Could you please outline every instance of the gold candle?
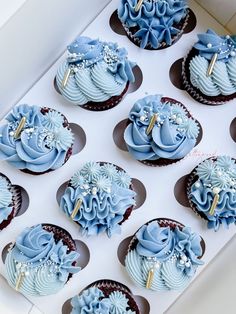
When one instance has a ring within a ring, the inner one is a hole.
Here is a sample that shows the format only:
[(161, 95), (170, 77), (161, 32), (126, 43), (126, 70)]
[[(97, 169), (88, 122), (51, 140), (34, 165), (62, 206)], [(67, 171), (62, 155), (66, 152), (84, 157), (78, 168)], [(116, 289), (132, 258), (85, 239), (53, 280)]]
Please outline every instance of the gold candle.
[(207, 76), (210, 76), (212, 74), (214, 67), (215, 64), (217, 60), (218, 56), (218, 55), (219, 54), (215, 53), (212, 58), (207, 71)]
[(217, 194), (219, 193), (215, 194), (212, 205), (211, 206), (209, 214), (212, 215), (214, 215), (214, 212), (217, 206), (219, 199), (219, 194)]
[(69, 77), (71, 73), (72, 69), (69, 67), (66, 72), (63, 79), (62, 84), (62, 85), (63, 90), (66, 86), (68, 82)]
[(139, 0), (135, 8), (135, 12), (138, 12), (140, 9), (142, 5), (144, 0)]
[(18, 138), (22, 130), (23, 129), (26, 122), (26, 117), (22, 117), (22, 118), (14, 134), (14, 138)]
[(74, 219), (78, 212), (81, 206), (83, 201), (81, 200), (83, 199), (79, 199), (76, 204), (74, 210), (73, 208), (73, 212), (72, 212), (70, 217), (73, 219)]
[(23, 282), (25, 275), (25, 273), (24, 272), (20, 272), (17, 279), (15, 288), (17, 292), (18, 291), (19, 291), (20, 288)]
[(150, 289), (153, 281), (155, 272), (155, 268), (154, 267), (149, 270), (147, 281), (146, 284), (146, 288), (149, 289)]
[(149, 135), (153, 128), (155, 124), (155, 123), (157, 120), (158, 115), (156, 114), (154, 114), (151, 119), (148, 127), (146, 131), (146, 134)]

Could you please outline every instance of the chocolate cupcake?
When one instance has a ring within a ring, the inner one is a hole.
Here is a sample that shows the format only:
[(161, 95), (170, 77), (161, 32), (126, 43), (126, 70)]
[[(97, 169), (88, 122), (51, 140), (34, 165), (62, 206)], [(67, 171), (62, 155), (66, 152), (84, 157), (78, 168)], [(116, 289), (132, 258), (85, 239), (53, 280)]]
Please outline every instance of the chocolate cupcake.
[(125, 260), (125, 266), (128, 273), (132, 279), (140, 286), (155, 291), (182, 290), (188, 286), (194, 275), (198, 266), (202, 265), (201, 257), (203, 256), (205, 248), (205, 244), (202, 238), (197, 234), (192, 232), (190, 228), (170, 219), (160, 218), (149, 222), (140, 228), (131, 240)]
[(198, 35), (198, 41), (194, 46), (185, 59), (184, 58), (182, 69), (183, 83), (186, 90), (196, 101), (208, 105), (219, 105), (235, 98), (236, 96), (236, 36), (220, 36), (210, 29), (205, 33)]
[(86, 109), (96, 111), (106, 110), (115, 106), (120, 102), (127, 90), (130, 82), (134, 82), (135, 78), (133, 72), (134, 63), (129, 61), (127, 55), (127, 51), (123, 48), (119, 48), (116, 43), (98, 41), (98, 39), (94, 40), (87, 37), (78, 37), (72, 44), (67, 47), (68, 53), (67, 59), (62, 63), (57, 72), (56, 79), (56, 84), (57, 88), (64, 98), (74, 104)]
[(82, 291), (79, 295), (72, 298), (71, 303), (72, 309), (71, 314), (92, 313), (97, 313), (112, 314), (116, 313), (123, 314), (140, 314), (139, 308), (134, 299), (131, 292), (127, 287), (120, 283), (110, 280), (100, 280), (93, 283), (88, 287)]
[(79, 255), (76, 251), (76, 244), (68, 232), (58, 226), (46, 224), (40, 224), (30, 228), (27, 228), (19, 235), (7, 254), (5, 262), (6, 276), (8, 283), (16, 290), (27, 296), (41, 296), (54, 294), (61, 290), (72, 275), (78, 272), (80, 268), (76, 266), (76, 262), (79, 256)]
[(197, 120), (194, 119), (184, 105), (176, 100), (158, 95), (154, 95), (152, 96), (148, 96), (137, 101), (132, 108), (129, 114), (129, 121), (124, 133), (124, 140), (131, 155), (137, 160), (151, 166), (158, 166), (167, 165), (178, 161), (183, 158), (193, 149), (200, 137), (200, 125)]
[(109, 238), (115, 233), (121, 233), (121, 224), (130, 216), (135, 204), (134, 198), (136, 194), (132, 188), (132, 184), (131, 179), (127, 173), (120, 168), (109, 163), (92, 162), (88, 162), (78, 171), (73, 175), (60, 201), (60, 207), (64, 213), (80, 226), (80, 230), (83, 235), (95, 235), (106, 232)]
[(30, 106), (26, 104), (22, 104), (13, 108), (10, 114), (6, 116), (7, 124), (0, 126), (0, 160), (4, 160), (15, 167), (25, 172), (32, 174), (42, 174), (56, 169), (60, 167), (68, 160), (72, 153), (72, 148), (74, 140), (74, 137), (67, 120), (64, 115), (57, 111), (46, 107), (41, 108), (37, 106)]
[(2, 230), (8, 226), (11, 222), (14, 217), (16, 216), (20, 209), (21, 208), (22, 200), (21, 190), (17, 186), (13, 186), (8, 178), (4, 175), (0, 173), (0, 230)]
[(164, 1), (146, 0), (121, 0), (118, 10), (118, 16), (124, 28), (129, 39), (138, 46), (145, 49), (154, 50), (165, 48), (174, 44), (181, 36), (188, 23), (189, 13), (188, 5), (186, 0), (168, 0)]
[(190, 174), (188, 178), (187, 189), (187, 194), (191, 208), (202, 218), (207, 221), (208, 228), (217, 231), (221, 225), (227, 227), (231, 224), (236, 222), (236, 160), (228, 156), (217, 156), (205, 160), (198, 165)]

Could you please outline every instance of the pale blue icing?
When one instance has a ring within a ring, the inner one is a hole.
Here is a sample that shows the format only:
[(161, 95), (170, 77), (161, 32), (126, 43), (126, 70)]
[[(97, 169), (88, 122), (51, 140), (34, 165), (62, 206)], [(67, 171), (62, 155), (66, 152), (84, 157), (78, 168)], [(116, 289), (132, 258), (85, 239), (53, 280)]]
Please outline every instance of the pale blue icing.
[(214, 54), (217, 52), (218, 56), (217, 60), (220, 60), (224, 62), (228, 62), (232, 57), (235, 57), (236, 51), (236, 42), (232, 37), (228, 35), (224, 36), (220, 36), (212, 30), (208, 29), (206, 33), (199, 34), (198, 37), (198, 41), (194, 46), (199, 52), (200, 55), (208, 60), (211, 60)]
[(10, 190), (9, 184), (7, 180), (4, 177), (0, 176), (0, 224), (5, 220), (6, 220), (11, 213), (13, 209), (12, 201), (13, 197), (12, 193)]
[[(64, 118), (59, 112), (52, 110), (44, 114), (42, 114), (38, 106), (21, 105), (14, 108), (11, 113), (7, 117), (8, 123), (0, 127), (0, 160), (5, 160), (14, 166), (19, 169), (27, 169), (34, 172), (44, 172), (44, 171), (57, 169), (63, 165), (69, 148), (73, 145), (74, 139), (71, 130), (63, 126)], [(26, 122), (19, 137), (15, 139), (14, 134), (23, 116), (26, 117)]]
[(139, 29), (134, 35), (134, 37), (139, 38), (141, 42), (141, 47), (144, 48), (147, 46), (151, 46), (153, 48), (158, 48), (162, 42), (166, 42), (170, 46), (172, 42), (172, 37), (179, 33), (181, 31), (175, 27), (175, 25), (179, 23), (182, 19), (186, 17), (187, 11), (187, 4), (185, 0), (177, 0), (179, 1), (172, 0), (162, 1), (164, 0), (154, 1), (150, 1), (144, 0), (140, 9), (137, 13), (135, 10), (138, 0), (122, 0), (119, 6), (118, 11), (118, 16), (125, 27), (138, 27)]
[[(202, 92), (203, 94), (208, 96), (229, 95), (236, 93), (236, 41), (228, 35), (226, 36), (218, 36), (213, 30), (209, 30), (205, 33), (198, 35), (199, 41), (193, 47), (198, 50), (199, 54), (191, 59), (189, 66), (191, 84)], [(214, 53), (217, 53), (217, 59), (213, 68), (212, 74), (209, 77), (207, 74), (210, 62), (212, 60)]]
[[(69, 55), (66, 61), (62, 63), (57, 72), (56, 81), (61, 94), (68, 100), (79, 105), (83, 105), (90, 101), (95, 102), (103, 102), (114, 96), (120, 95), (125, 88), (127, 83), (135, 80), (132, 68), (135, 66), (135, 63), (129, 61), (127, 57), (127, 51), (123, 48), (119, 48), (116, 43), (102, 42), (98, 40), (93, 40), (87, 37), (78, 37), (68, 48)], [(71, 73), (65, 87), (61, 86), (66, 73), (69, 68), (71, 69)]]
[[(194, 203), (198, 211), (203, 212), (208, 221), (208, 227), (218, 230), (221, 224), (227, 227), (230, 224), (236, 222), (236, 165), (233, 159), (227, 156), (219, 156), (216, 160), (210, 159), (204, 161), (196, 168), (196, 172), (198, 179), (191, 187), (189, 195), (190, 201)], [(215, 194), (214, 188), (218, 188), (219, 199), (213, 215), (210, 215), (210, 211)]]
[(94, 235), (104, 232), (106, 232), (109, 237), (116, 233), (120, 233), (121, 229), (120, 224), (123, 221), (126, 210), (135, 204), (134, 198), (136, 194), (133, 190), (130, 189), (131, 179), (126, 172), (117, 170), (113, 165), (109, 164), (100, 165), (99, 163), (89, 162), (71, 178), (70, 184), (61, 199), (60, 204), (61, 209), (70, 217), (78, 200), (81, 199), (82, 203), (78, 212), (73, 220), (79, 224), (83, 234)]
[(22, 283), (19, 288), (20, 292), (26, 295), (31, 295), (35, 296), (52, 294), (57, 292), (64, 286), (68, 279), (69, 275), (77, 272), (81, 269), (74, 264), (80, 255), (75, 251), (67, 252), (68, 248), (61, 240), (57, 242), (55, 240), (52, 232), (49, 232), (43, 229), (42, 225), (38, 225), (31, 228), (26, 228), (18, 237), (14, 246), (7, 255), (5, 264), (7, 279), (10, 285), (15, 288), (20, 274), (25, 274)]
[[(148, 96), (137, 101), (132, 108), (129, 115), (129, 118), (131, 122), (126, 128), (124, 134), (124, 139), (127, 145), (129, 151), (136, 160), (156, 160), (160, 158), (173, 159), (180, 159), (186, 156), (193, 148), (196, 144), (196, 140), (199, 133), (199, 127), (194, 119), (188, 117), (186, 112), (180, 105), (167, 102), (163, 103), (161, 101), (161, 95), (156, 95), (152, 96)], [(158, 114), (158, 119), (149, 135), (146, 134), (147, 129), (152, 118), (153, 114)]]
[[(127, 271), (133, 280), (139, 285), (145, 288), (150, 269), (154, 269), (154, 276), (150, 289), (155, 291), (170, 290), (182, 290), (188, 285), (195, 273), (198, 266), (203, 264), (203, 262), (197, 258), (202, 255), (201, 238), (197, 234), (192, 232), (190, 228), (184, 227), (181, 231), (177, 226), (174, 230), (167, 227), (160, 227), (156, 221), (154, 221), (144, 226), (137, 232), (135, 236), (138, 242), (136, 247), (128, 252), (125, 259), (125, 266)], [(156, 254), (157, 244), (159, 249), (163, 240), (162, 254)], [(171, 247), (166, 244), (171, 242)], [(167, 228), (170, 231), (167, 233)], [(165, 250), (171, 248), (171, 250)]]
[(71, 301), (72, 309), (71, 314), (84, 314), (88, 313), (95, 314), (134, 314), (135, 312), (129, 309), (128, 300), (124, 294), (120, 291), (114, 291), (110, 293), (108, 297), (106, 297), (101, 289), (94, 287), (90, 287), (82, 292), (79, 296), (73, 297)]

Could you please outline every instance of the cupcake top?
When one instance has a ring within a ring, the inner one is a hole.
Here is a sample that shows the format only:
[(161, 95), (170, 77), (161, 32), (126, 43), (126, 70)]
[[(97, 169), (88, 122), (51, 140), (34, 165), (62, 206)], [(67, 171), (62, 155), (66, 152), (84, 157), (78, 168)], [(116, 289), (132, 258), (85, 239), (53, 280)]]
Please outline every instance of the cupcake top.
[(0, 175), (0, 224), (5, 220), (6, 220), (12, 211), (13, 209), (13, 195), (11, 191), (10, 183), (9, 182), (5, 177)]
[(14, 166), (19, 169), (26, 170), (36, 173), (42, 173), (50, 170), (54, 170), (62, 166), (68, 157), (68, 153), (71, 149), (74, 140), (73, 135), (64, 116), (54, 109), (42, 108), (35, 106), (30, 106), (26, 104), (23, 104), (13, 108), (12, 112), (6, 117), (7, 123), (0, 127), (0, 160), (5, 160)]
[(192, 231), (190, 227), (168, 226), (162, 226), (155, 220), (141, 227), (131, 241), (130, 247), (125, 260), (125, 267), (131, 278), (141, 286), (155, 291), (168, 290), (182, 290), (188, 285), (195, 273), (198, 266), (204, 264), (199, 258), (203, 255), (203, 250), (201, 244), (201, 237)]
[(125, 294), (118, 290), (113, 291), (106, 297), (103, 291), (96, 287), (90, 287), (82, 292), (80, 295), (73, 297), (71, 301), (72, 309), (71, 314), (89, 313), (98, 314), (135, 314), (136, 312), (131, 309), (128, 303), (129, 301)]
[(18, 291), (26, 295), (39, 296), (53, 294), (59, 291), (65, 284), (68, 280), (70, 274), (78, 272), (80, 268), (75, 266), (76, 261), (80, 255), (77, 252), (71, 251), (67, 245), (61, 240), (56, 239), (53, 233), (44, 229), (42, 225), (38, 225), (31, 228), (26, 228), (17, 238), (15, 243), (7, 255), (5, 263), (7, 279), (10, 285)]
[(131, 178), (125, 171), (121, 170), (109, 163), (104, 163), (88, 162), (77, 172), (73, 175), (65, 192), (61, 199), (60, 206), (62, 210), (76, 222), (80, 225), (82, 233), (88, 235), (96, 235), (105, 231), (110, 238), (115, 233), (120, 233), (121, 229), (120, 225), (130, 214), (132, 208), (135, 204), (134, 198), (136, 194), (131, 188)]
[(219, 156), (204, 160), (193, 171), (193, 175), (188, 191), (188, 196), (193, 206), (198, 212), (202, 213), (203, 217), (208, 220), (208, 228), (212, 228), (218, 230), (221, 224), (227, 227), (230, 224), (236, 222), (236, 160), (228, 156)]
[(190, 80), (193, 86), (200, 90), (203, 94), (208, 96), (229, 95), (236, 93), (236, 37), (227, 35), (225, 36), (220, 36), (210, 29), (205, 33), (198, 35), (198, 41), (194, 46), (196, 54), (191, 60), (189, 65), (190, 75)]
[(156, 48), (160, 47), (163, 42), (170, 46), (172, 44), (173, 38), (181, 32), (177, 25), (187, 16), (187, 0), (142, 0), (144, 1), (136, 0), (121, 0), (118, 10), (118, 16), (124, 26), (128, 28), (134, 28), (135, 31), (134, 36), (140, 39), (141, 44), (141, 48), (149, 47)]
[(130, 122), (126, 128), (124, 134), (124, 139), (129, 151), (135, 159), (142, 161), (143, 160), (157, 160), (162, 158), (167, 159), (180, 159), (186, 156), (196, 144), (197, 138), (199, 134), (199, 128), (198, 124), (188, 113), (186, 109), (183, 105), (172, 99), (164, 98), (160, 95), (156, 95), (152, 96), (148, 96), (137, 101), (132, 108), (129, 114), (129, 118)]
[(98, 41), (98, 39), (93, 40), (88, 37), (78, 37), (72, 44), (67, 47), (68, 53), (67, 59), (62, 63), (57, 72), (56, 79), (57, 85), (61, 93), (65, 98), (73, 103), (80, 105), (83, 105), (89, 102), (94, 102), (98, 103), (103, 102), (111, 98), (111, 97), (120, 95), (125, 89), (129, 81), (130, 82), (134, 82), (134, 76), (132, 68), (134, 67), (135, 63), (129, 61), (127, 55), (126, 49), (117, 47), (119, 46), (115, 43)]

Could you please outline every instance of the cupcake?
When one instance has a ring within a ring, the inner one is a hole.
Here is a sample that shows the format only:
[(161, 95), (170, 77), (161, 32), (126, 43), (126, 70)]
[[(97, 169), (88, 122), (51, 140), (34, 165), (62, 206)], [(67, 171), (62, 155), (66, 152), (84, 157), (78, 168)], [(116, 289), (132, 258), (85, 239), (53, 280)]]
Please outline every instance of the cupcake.
[(128, 61), (127, 52), (124, 48), (119, 48), (116, 43), (98, 41), (98, 39), (93, 40), (87, 37), (78, 37), (72, 44), (67, 47), (68, 53), (67, 59), (62, 63), (57, 72), (56, 79), (56, 87), (65, 99), (88, 110), (100, 111), (109, 109), (115, 106), (121, 101), (127, 90), (130, 82), (134, 82), (133, 68), (135, 63)]
[(90, 285), (90, 286), (85, 289), (78, 295), (73, 297), (71, 301), (71, 305), (72, 309), (71, 314), (91, 313), (94, 314), (98, 313), (99, 314), (140, 314), (139, 308), (134, 299), (131, 292), (127, 287), (120, 283), (110, 280), (100, 280)]
[(232, 223), (236, 224), (236, 160), (228, 156), (218, 156), (207, 159), (202, 162), (195, 168), (193, 170), (188, 177), (187, 188), (187, 194), (190, 206), (200, 217), (207, 221), (208, 228), (217, 231), (221, 225), (228, 227)]
[(200, 137), (200, 124), (191, 115), (185, 106), (176, 100), (158, 95), (148, 96), (137, 101), (132, 108), (129, 114), (129, 121), (124, 133), (124, 140), (131, 155), (137, 160), (151, 166), (159, 166), (171, 164), (183, 158), (193, 149)]
[(64, 193), (60, 201), (60, 207), (62, 211), (80, 226), (80, 230), (84, 236), (96, 235), (105, 232), (110, 238), (113, 234), (121, 232), (121, 225), (130, 215), (134, 207), (136, 194), (132, 187), (132, 182), (130, 177), (125, 171), (118, 167), (109, 163), (97, 162), (88, 162), (78, 171), (72, 176)]
[(2, 230), (8, 226), (11, 222), (14, 217), (16, 216), (20, 209), (21, 208), (22, 200), (21, 190), (17, 187), (12, 185), (10, 181), (7, 177), (2, 174), (0, 174), (0, 230)]
[(56, 169), (60, 167), (68, 160), (72, 153), (72, 148), (74, 140), (74, 137), (67, 120), (61, 113), (53, 109), (45, 108), (46, 107), (41, 108), (37, 106), (30, 106), (26, 104), (23, 104), (13, 108), (6, 118), (7, 123), (0, 127), (0, 160), (5, 160), (10, 164), (23, 171), (32, 174), (42, 174)]
[(194, 275), (198, 267), (204, 263), (201, 259), (204, 253), (205, 244), (202, 238), (197, 234), (190, 230), (192, 229), (172, 220), (163, 218), (154, 220), (146, 224), (139, 229), (131, 240), (125, 260), (125, 267), (132, 280), (142, 287), (155, 291), (182, 290), (188, 286)]
[(78, 272), (81, 269), (75, 265), (79, 256), (79, 255), (76, 251), (76, 244), (68, 232), (58, 226), (46, 224), (40, 224), (30, 228), (27, 228), (19, 235), (7, 254), (5, 262), (6, 276), (8, 283), (16, 290), (27, 296), (43, 296), (57, 293), (58, 291), (62, 289), (72, 275)]
[(205, 33), (198, 35), (198, 42), (196, 43), (183, 62), (182, 72), (184, 88), (198, 102), (209, 105), (220, 105), (236, 97), (236, 37), (227, 35), (225, 36), (220, 36), (210, 29)]
[(188, 5), (186, 0), (167, 0), (163, 1), (137, 0), (121, 0), (118, 10), (118, 16), (124, 28), (129, 39), (138, 46), (145, 49), (154, 50), (165, 48), (174, 44), (181, 36), (188, 23), (189, 13)]

